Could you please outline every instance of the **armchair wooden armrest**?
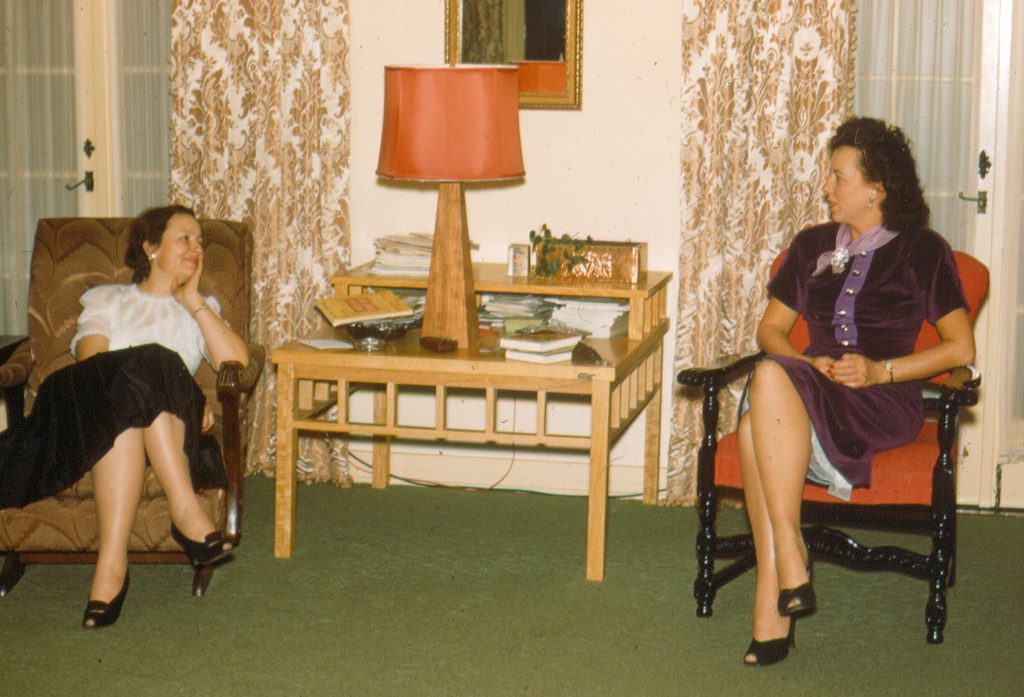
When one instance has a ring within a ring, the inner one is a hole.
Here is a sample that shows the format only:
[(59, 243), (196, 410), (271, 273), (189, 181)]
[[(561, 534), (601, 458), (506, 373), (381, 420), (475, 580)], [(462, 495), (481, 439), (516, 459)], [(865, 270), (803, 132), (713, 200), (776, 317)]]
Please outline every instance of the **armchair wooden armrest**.
[(248, 344), (250, 359), (248, 365), (244, 367), (238, 361), (227, 361), (221, 364), (217, 377), (217, 395), (222, 407), (222, 431), (224, 464), (227, 478), (227, 504), (225, 534), (229, 541), (237, 545), (241, 534), (242, 490), (244, 479), (244, 435), (241, 431), (240, 417), (244, 404), (255, 385), (265, 361), (265, 348), (258, 344)]
[(757, 353), (743, 356), (736, 354), (730, 354), (718, 357), (710, 366), (688, 368), (681, 370), (677, 376), (677, 382), (685, 386), (700, 387), (708, 387), (713, 383), (717, 385), (721, 384), (724, 379), (726, 383), (734, 378), (737, 374), (750, 368), (765, 355), (762, 351)]
[(698, 454), (698, 463), (703, 462), (706, 466), (698, 468), (698, 489), (710, 490), (713, 486), (713, 463), (717, 447), (717, 437), (719, 413), (718, 391), (722, 386), (739, 376), (747, 373), (764, 355), (763, 351), (744, 356), (733, 354), (722, 356), (715, 360), (712, 366), (684, 369), (677, 374), (677, 382), (686, 386), (702, 388), (702, 418), (704, 429), (704, 435)]
[(968, 366), (963, 366), (952, 369), (944, 381), (938, 384), (939, 397), (925, 397), (925, 410), (942, 411), (944, 403), (954, 403), (958, 406), (974, 406), (978, 400), (978, 391), (981, 381), (981, 377), (974, 377), (974, 372)]

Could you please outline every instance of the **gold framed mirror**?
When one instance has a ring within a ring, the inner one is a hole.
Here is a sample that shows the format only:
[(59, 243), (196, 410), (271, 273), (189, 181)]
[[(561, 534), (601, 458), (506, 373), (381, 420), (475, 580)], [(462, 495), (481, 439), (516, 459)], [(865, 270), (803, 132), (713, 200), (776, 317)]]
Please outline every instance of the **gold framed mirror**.
[(582, 0), (445, 0), (445, 28), (446, 40), (445, 59), (447, 63), (509, 64), (518, 65), (520, 83), (519, 108), (580, 109), (582, 102)]

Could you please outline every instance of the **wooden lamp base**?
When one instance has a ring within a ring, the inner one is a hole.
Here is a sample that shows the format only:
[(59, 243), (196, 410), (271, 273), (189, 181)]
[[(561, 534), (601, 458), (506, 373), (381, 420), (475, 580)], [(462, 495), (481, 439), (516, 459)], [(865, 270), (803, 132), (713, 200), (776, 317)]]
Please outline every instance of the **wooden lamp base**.
[(439, 186), (439, 194), (431, 259), (421, 336), (425, 338), (453, 340), (459, 348), (476, 348), (479, 344), (477, 305), (474, 287), (464, 190), (462, 182), (441, 182)]

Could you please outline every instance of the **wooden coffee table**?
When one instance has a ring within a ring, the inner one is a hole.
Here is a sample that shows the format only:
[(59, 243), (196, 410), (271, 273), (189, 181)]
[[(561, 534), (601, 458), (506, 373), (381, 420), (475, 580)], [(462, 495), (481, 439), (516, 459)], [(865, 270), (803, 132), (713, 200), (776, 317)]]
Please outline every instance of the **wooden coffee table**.
[[(649, 504), (657, 501), (662, 391), (663, 343), (668, 324), (664, 316), (667, 273), (656, 273), (637, 286), (571, 287), (573, 295), (628, 298), (632, 306), (629, 337), (586, 341), (603, 358), (605, 365), (539, 364), (504, 360), (503, 354), (462, 349), (449, 353), (433, 353), (420, 347), (416, 330), (372, 353), (349, 350), (319, 350), (293, 340), (273, 350), (271, 358), (277, 369), (277, 437), (275, 513), (275, 556), (288, 557), (292, 555), (296, 525), (296, 468), (297, 440), (300, 432), (348, 434), (373, 437), (373, 487), (386, 487), (390, 477), (390, 442), (394, 438), (571, 449), (590, 453), (586, 579), (599, 582), (604, 576), (610, 446), (641, 413), (645, 418), (643, 500)], [(590, 403), (590, 429), (587, 435), (556, 433), (547, 422), (548, 404), (565, 397)], [(499, 401), (511, 394), (536, 401), (537, 423), (526, 432), (504, 425), (496, 414)], [(453, 426), (446, 409), (450, 393), (477, 395), (485, 406), (480, 427)], [(421, 411), (414, 420), (400, 414), (399, 397), (409, 393), (433, 398), (433, 417), (426, 426)], [(358, 279), (351, 275), (340, 281), (348, 292), (355, 285), (400, 287), (394, 279)], [(372, 417), (353, 408), (353, 397), (372, 393)], [(538, 287), (519, 282), (512, 286), (522, 293), (538, 292)], [(548, 283), (539, 292), (556, 295)], [(486, 279), (476, 290), (488, 292)]]

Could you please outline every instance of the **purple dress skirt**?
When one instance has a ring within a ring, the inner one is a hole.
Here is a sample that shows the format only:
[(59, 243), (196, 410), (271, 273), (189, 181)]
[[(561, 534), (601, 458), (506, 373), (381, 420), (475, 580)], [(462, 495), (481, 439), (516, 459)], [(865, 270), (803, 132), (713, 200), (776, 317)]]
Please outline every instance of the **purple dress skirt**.
[[(860, 353), (875, 361), (912, 354), (922, 321), (933, 323), (957, 308), (967, 307), (952, 251), (946, 241), (933, 231), (902, 232), (878, 249), (854, 256), (839, 274), (827, 269), (817, 277), (812, 276), (819, 256), (834, 249), (838, 225), (824, 224), (803, 230), (794, 239), (783, 263), (768, 285), (770, 295), (805, 317), (811, 342), (804, 355), (839, 357), (846, 353)], [(830, 485), (831, 494), (848, 500), (851, 487), (870, 486), (872, 457), (875, 452), (911, 442), (924, 424), (920, 380), (852, 389), (831, 381), (812, 366), (798, 359), (771, 354), (766, 357), (777, 362), (785, 369), (805, 404), (812, 426), (812, 460), (809, 476), (813, 481)]]
[(200, 432), (205, 397), (177, 353), (156, 343), (101, 353), (53, 372), (41, 385), (31, 413), (17, 432), (4, 432), (0, 441), (0, 508), (21, 507), (55, 494), (77, 482), (106, 454), (119, 434), (128, 428), (148, 426), (163, 411), (180, 417), (185, 425), (184, 451), (189, 461), (194, 485), (198, 488), (222, 486), (226, 480), (221, 455), (215, 439)]

